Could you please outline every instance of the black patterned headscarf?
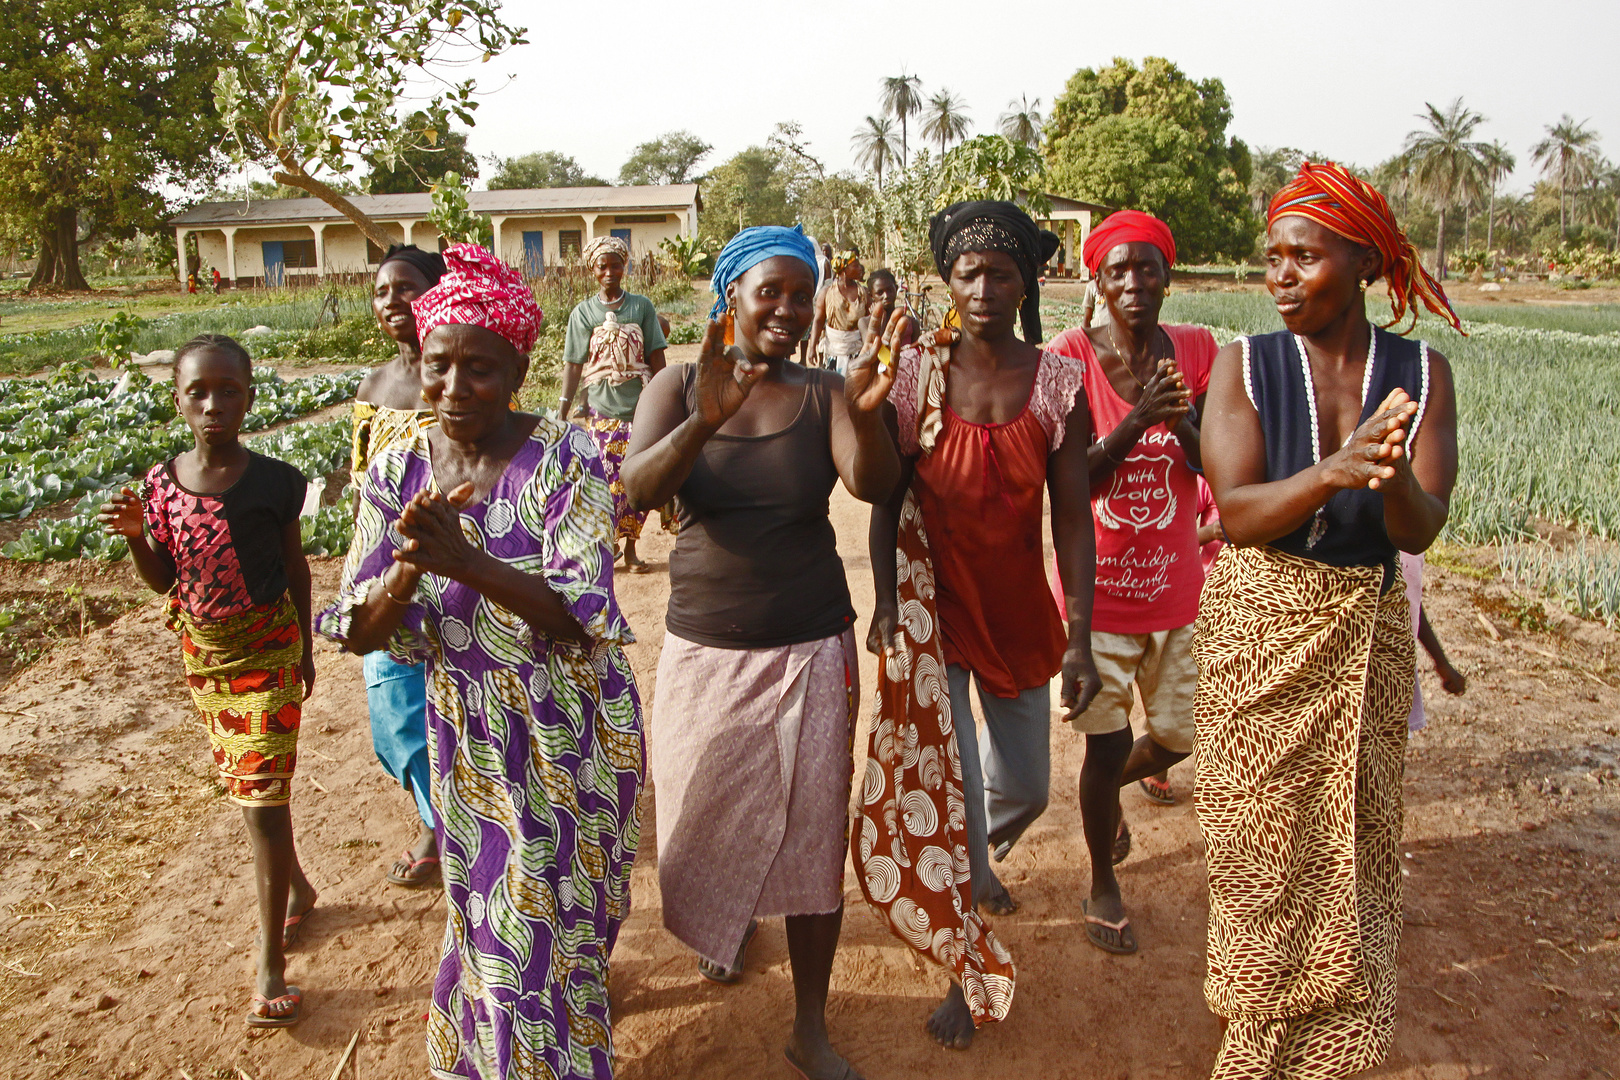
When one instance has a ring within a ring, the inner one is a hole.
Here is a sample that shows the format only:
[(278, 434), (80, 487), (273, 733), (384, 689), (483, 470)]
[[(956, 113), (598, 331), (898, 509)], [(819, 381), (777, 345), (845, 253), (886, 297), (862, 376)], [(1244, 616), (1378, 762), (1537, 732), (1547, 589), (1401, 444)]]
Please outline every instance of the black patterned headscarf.
[(1056, 252), (1061, 242), (1055, 233), (1039, 228), (1025, 211), (1011, 201), (973, 201), (955, 203), (936, 214), (930, 223), (930, 246), (939, 275), (948, 282), (952, 266), (959, 256), (968, 252), (1001, 251), (1012, 257), (1022, 273), (1026, 294), (1020, 314), (1024, 340), (1037, 345), (1043, 340), (1039, 311), (1039, 271)]
[(446, 272), (446, 264), (441, 253), (426, 251), (414, 245), (395, 244), (389, 247), (378, 267), (392, 261), (402, 261), (411, 265), (423, 274), (429, 288), (436, 285)]

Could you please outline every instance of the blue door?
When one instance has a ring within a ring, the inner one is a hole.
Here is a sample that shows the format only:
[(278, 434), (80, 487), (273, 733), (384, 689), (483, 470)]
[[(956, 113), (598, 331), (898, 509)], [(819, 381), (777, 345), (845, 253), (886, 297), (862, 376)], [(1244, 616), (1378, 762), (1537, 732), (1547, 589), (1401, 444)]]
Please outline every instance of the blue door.
[(628, 250), (631, 250), (633, 257), (633, 249), (631, 246), (631, 230), (627, 228), (621, 229), (615, 229), (610, 230), (612, 237), (622, 240), (625, 244)]
[(522, 235), (523, 241), (525, 270), (528, 276), (533, 277), (544, 276), (543, 231), (525, 231)]
[(272, 241), (264, 241), (262, 245), (265, 272), (264, 276), (267, 287), (278, 287), (284, 284), (285, 276), (284, 242)]

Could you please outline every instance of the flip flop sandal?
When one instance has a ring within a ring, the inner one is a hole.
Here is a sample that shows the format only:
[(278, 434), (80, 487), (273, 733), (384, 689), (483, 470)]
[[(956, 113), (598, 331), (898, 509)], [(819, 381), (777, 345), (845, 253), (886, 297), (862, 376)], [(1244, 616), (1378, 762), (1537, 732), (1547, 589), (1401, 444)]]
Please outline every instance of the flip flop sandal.
[[(399, 862), (409, 864), (404, 874), (397, 873), (391, 868), (385, 878), (389, 883), (408, 888), (420, 888), (434, 883), (440, 877), (439, 868), (441, 860), (437, 857), (413, 858), (410, 851), (407, 849), (402, 852)], [(417, 870), (422, 867), (428, 867), (428, 871), (418, 875)]]
[(1113, 843), (1111, 863), (1116, 866), (1124, 862), (1128, 857), (1132, 848), (1132, 838), (1128, 825), (1121, 816), (1119, 830)]
[(803, 1080), (863, 1080), (860, 1074), (854, 1070), (847, 1060), (842, 1060), (842, 1067), (838, 1073), (822, 1078), (812, 1077), (805, 1067), (797, 1061), (789, 1050), (784, 1049), (783, 1054), (784, 1059), (791, 1069)]
[(302, 990), (289, 984), (286, 994), (271, 999), (258, 994), (254, 995), (249, 1010), (244, 1019), (248, 1026), (256, 1028), (285, 1028), (296, 1024), (301, 1017)]
[(635, 563), (626, 563), (627, 572), (634, 574), (646, 574), (652, 572), (653, 568), (652, 565), (644, 561), (639, 561)]
[(705, 958), (700, 957), (697, 962), (699, 973), (710, 982), (722, 985), (732, 985), (739, 981), (743, 974), (746, 950), (757, 932), (759, 926), (758, 921), (751, 919), (735, 958), (733, 968), (723, 968)]
[(1172, 788), (1168, 781), (1161, 783), (1154, 777), (1148, 777), (1138, 781), (1139, 786), (1146, 798), (1159, 805), (1175, 805), (1175, 796)]
[[(1088, 914), (1089, 901), (1082, 901), (1082, 908), (1088, 941), (1099, 949), (1114, 955), (1130, 955), (1137, 952), (1138, 947), (1128, 919), (1123, 919), (1116, 923), (1110, 923)], [(1106, 935), (1111, 933), (1113, 941)]]
[(299, 914), (294, 916), (289, 916), (284, 920), (283, 935), (283, 950), (292, 948), (297, 944), (303, 924), (315, 909), (315, 901), (312, 901), (309, 907)]

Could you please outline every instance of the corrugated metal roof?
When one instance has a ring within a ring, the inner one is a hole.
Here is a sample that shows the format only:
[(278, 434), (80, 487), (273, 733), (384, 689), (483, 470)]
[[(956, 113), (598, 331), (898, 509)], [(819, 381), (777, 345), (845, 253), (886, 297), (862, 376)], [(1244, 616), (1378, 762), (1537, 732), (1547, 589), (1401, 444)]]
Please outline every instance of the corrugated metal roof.
[[(510, 214), (533, 213), (556, 215), (583, 212), (679, 212), (701, 201), (697, 184), (509, 190), (469, 192), (469, 208), (477, 212)], [(238, 225), (249, 226), (347, 221), (343, 214), (316, 198), (304, 198), (202, 203), (168, 220), (170, 226)], [(405, 218), (422, 220), (432, 208), (431, 195), (424, 193), (348, 197), (365, 215), (384, 221)]]

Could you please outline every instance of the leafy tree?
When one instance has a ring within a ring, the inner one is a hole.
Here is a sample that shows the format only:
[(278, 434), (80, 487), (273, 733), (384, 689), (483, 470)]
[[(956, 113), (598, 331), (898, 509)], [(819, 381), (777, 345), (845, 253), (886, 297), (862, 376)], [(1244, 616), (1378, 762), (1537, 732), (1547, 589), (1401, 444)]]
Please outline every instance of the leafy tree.
[(940, 158), (939, 192), (935, 200), (937, 209), (954, 202), (979, 199), (1019, 201), (1036, 217), (1050, 211), (1050, 204), (1045, 194), (1047, 179), (1044, 161), (1037, 150), (998, 134), (977, 136), (953, 148)]
[(1022, 146), (1035, 147), (1039, 145), (1043, 120), (1040, 110), (1041, 99), (1037, 97), (1032, 104), (1024, 94), (1019, 99), (1009, 102), (1008, 111), (1003, 113), (999, 120), (999, 132), (1009, 140)]
[(884, 168), (900, 162), (901, 156), (897, 149), (893, 122), (886, 116), (876, 117), (868, 115), (851, 140), (856, 153), (856, 164), (876, 174), (878, 190), (882, 189)]
[(80, 263), (81, 247), (159, 230), (167, 207), (163, 190), (213, 182), (222, 166), (210, 149), (219, 131), (209, 89), (221, 52), (218, 10), (178, 0), (40, 0), (6, 7), (6, 31), (0, 35), (0, 233), (34, 248), (38, 263), (29, 287), (88, 288)]
[(1149, 56), (1140, 67), (1123, 58), (1102, 69), (1081, 68), (1068, 81), (1045, 126), (1047, 164), (1054, 192), (1103, 204), (1147, 210), (1166, 220), (1176, 234), (1178, 249), (1189, 262), (1221, 256), (1244, 258), (1252, 253), (1257, 224), (1250, 206), (1251, 158), (1246, 144), (1226, 136), (1232, 108), (1220, 79), (1191, 80), (1168, 60)]
[(1578, 186), (1587, 182), (1597, 158), (1599, 135), (1588, 127), (1589, 121), (1577, 122), (1566, 112), (1557, 124), (1546, 126), (1547, 136), (1531, 148), (1532, 159), (1542, 165), (1543, 173), (1557, 179), (1560, 196), (1560, 214), (1559, 225), (1561, 234), (1567, 236), (1568, 223), (1566, 210), (1571, 184)]
[(1485, 187), (1485, 168), (1483, 157), (1489, 146), (1473, 138), (1474, 132), (1485, 119), (1482, 115), (1466, 108), (1459, 96), (1444, 111), (1426, 102), (1426, 111), (1417, 115), (1427, 126), (1408, 133), (1402, 153), (1410, 163), (1412, 182), (1438, 214), (1436, 266), (1437, 276), (1443, 280), (1446, 275), (1446, 215), (1450, 208), (1475, 200)]
[(780, 154), (768, 146), (750, 146), (711, 170), (705, 182), (705, 211), (700, 232), (718, 248), (743, 228), (758, 225), (791, 225), (797, 220), (796, 209), (789, 189), (796, 177), (793, 169), (785, 168)]
[(609, 186), (608, 181), (587, 173), (571, 156), (555, 151), (540, 151), (511, 158), (491, 157), (497, 172), (486, 185), (491, 190)]
[[(400, 153), (391, 166), (376, 160), (371, 160), (371, 171), (364, 183), (365, 190), (371, 194), (398, 194), (428, 191), (448, 173), (453, 172), (463, 179), (476, 179), (479, 174), (477, 159), (467, 150), (468, 136), (466, 132), (449, 129), (435, 146), (408, 148)], [(429, 123), (423, 114), (415, 114), (406, 120), (407, 129), (419, 130)]]
[[(522, 29), (508, 26), (499, 18), (498, 0), (408, 0), (394, 5), (348, 0), (230, 0), (229, 19), (238, 47), (236, 62), (221, 68), (215, 84), (215, 99), (230, 134), (229, 145), (235, 159), (267, 168), (276, 182), (303, 189), (345, 215), (375, 244), (387, 247), (392, 238), (332, 185), (332, 179), (350, 176), (360, 159), (393, 170), (405, 154), (435, 147), (449, 130), (452, 115), (470, 127), (473, 121), (475, 79), (447, 82), (443, 73), (458, 62), (486, 61), (511, 46), (525, 43)], [(423, 80), (439, 86), (411, 116), (421, 123), (402, 121), (396, 111)]]
[(908, 119), (921, 111), (923, 103), (920, 77), (903, 73), (899, 76), (885, 77), (882, 81), (881, 106), (884, 114), (898, 120), (901, 128), (901, 167), (907, 167), (909, 151), (908, 134)]
[(686, 131), (675, 131), (639, 145), (620, 170), (619, 183), (628, 185), (637, 184), (657, 185), (689, 183), (698, 162), (712, 151), (712, 146)]
[(921, 132), (924, 137), (938, 142), (942, 156), (945, 151), (947, 143), (962, 139), (971, 123), (964, 102), (947, 90), (942, 90), (929, 99), (924, 114), (924, 121)]

